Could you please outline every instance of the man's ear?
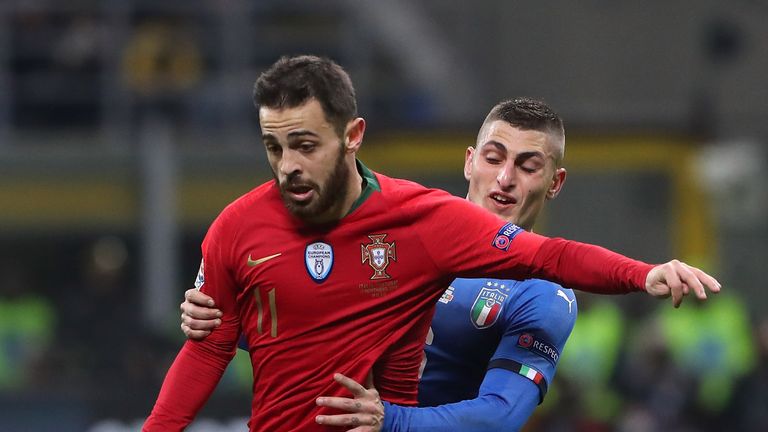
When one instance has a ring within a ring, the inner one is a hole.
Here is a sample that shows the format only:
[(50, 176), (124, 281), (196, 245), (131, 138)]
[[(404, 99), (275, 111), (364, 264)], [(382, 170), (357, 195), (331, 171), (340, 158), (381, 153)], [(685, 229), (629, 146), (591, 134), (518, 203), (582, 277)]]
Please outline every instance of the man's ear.
[(366, 122), (363, 118), (359, 117), (349, 121), (345, 129), (344, 144), (347, 153), (357, 153), (363, 141), (363, 138), (366, 126)]
[(567, 177), (567, 172), (565, 168), (558, 168), (553, 175), (551, 184), (547, 191), (546, 196), (547, 199), (555, 199), (562, 189)]
[(474, 147), (469, 146), (466, 150), (465, 154), (464, 175), (465, 179), (468, 181), (470, 180), (472, 172), (472, 166), (474, 154)]

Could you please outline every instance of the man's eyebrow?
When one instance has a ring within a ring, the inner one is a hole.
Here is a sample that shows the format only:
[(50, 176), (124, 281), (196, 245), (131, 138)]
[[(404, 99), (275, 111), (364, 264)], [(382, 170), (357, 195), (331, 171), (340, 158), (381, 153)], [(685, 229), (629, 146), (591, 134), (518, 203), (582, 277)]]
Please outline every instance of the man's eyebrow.
[[(307, 136), (311, 136), (319, 139), (319, 135), (309, 130), (305, 130), (300, 130), (292, 131), (287, 134), (288, 138), (293, 138)], [(276, 141), (277, 139), (274, 134), (270, 133), (262, 133), (262, 141)]]
[(267, 141), (276, 141), (276, 137), (273, 135), (269, 133), (264, 133), (261, 135), (262, 141), (266, 142)]
[(539, 151), (526, 151), (528, 152), (523, 152), (519, 153), (516, 157), (516, 159), (525, 160), (538, 156), (544, 159), (546, 159), (546, 155), (543, 153)]
[(496, 150), (507, 153), (507, 149), (506, 146), (505, 146), (499, 142), (492, 140), (488, 141), (487, 141), (481, 145), (482, 150), (483, 149), (487, 146), (489, 145), (494, 146)]
[(289, 132), (288, 135), (289, 138), (293, 137), (309, 135), (315, 137), (319, 138), (319, 135), (314, 132), (307, 130), (301, 129), (303, 130), (298, 130)]

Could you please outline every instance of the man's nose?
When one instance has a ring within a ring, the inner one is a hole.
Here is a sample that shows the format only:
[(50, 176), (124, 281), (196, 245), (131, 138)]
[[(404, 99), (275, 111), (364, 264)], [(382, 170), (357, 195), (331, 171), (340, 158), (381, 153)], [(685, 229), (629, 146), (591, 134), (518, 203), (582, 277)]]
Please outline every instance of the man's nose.
[(285, 150), (280, 161), (279, 165), (279, 169), (281, 174), (287, 176), (298, 173), (301, 173), (301, 166), (297, 152), (290, 150)]
[(499, 170), (497, 177), (497, 182), (501, 188), (506, 189), (515, 186), (516, 182), (516, 169), (514, 163), (505, 163)]

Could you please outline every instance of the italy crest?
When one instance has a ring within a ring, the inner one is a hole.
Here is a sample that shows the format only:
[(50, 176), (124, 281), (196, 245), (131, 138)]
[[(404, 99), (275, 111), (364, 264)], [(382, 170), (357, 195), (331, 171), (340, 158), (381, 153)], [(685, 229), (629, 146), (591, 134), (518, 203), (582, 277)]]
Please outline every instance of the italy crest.
[(390, 263), (390, 259), (396, 262), (395, 242), (387, 243), (383, 241), (387, 234), (367, 235), (373, 242), (369, 244), (361, 244), (362, 263), (368, 262), (374, 272), (370, 279), (374, 280), (379, 279), (389, 279), (391, 276), (386, 273), (386, 269)]
[(491, 326), (497, 321), (505, 300), (509, 296), (498, 289), (483, 288), (476, 298), (471, 310), (471, 319), (474, 326), (479, 329), (487, 328)]

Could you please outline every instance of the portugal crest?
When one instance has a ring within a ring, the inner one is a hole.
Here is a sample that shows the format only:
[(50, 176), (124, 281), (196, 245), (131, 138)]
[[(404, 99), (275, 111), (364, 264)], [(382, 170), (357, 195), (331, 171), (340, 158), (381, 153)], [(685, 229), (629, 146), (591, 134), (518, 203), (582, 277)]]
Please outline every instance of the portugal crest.
[(373, 242), (369, 244), (361, 244), (362, 263), (368, 262), (374, 272), (370, 279), (374, 280), (379, 279), (389, 279), (390, 275), (385, 272), (391, 260), (396, 261), (395, 246), (395, 242), (387, 243), (383, 241), (387, 234), (367, 235)]
[(476, 298), (471, 310), (471, 318), (472, 322), (476, 328), (481, 329), (492, 326), (498, 319), (504, 303), (508, 295), (502, 292), (498, 289), (483, 288)]

